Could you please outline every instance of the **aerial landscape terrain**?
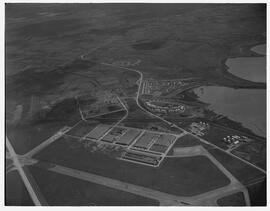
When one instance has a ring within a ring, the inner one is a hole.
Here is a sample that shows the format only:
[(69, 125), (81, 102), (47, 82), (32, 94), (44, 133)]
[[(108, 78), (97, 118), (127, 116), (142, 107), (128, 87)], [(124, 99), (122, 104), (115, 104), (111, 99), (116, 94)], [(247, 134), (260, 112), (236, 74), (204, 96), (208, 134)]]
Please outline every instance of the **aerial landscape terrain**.
[(53, 4), (7, 3), (5, 7), (5, 124), (5, 206), (12, 206), (266, 206), (266, 4), (169, 4), (71, 3)]

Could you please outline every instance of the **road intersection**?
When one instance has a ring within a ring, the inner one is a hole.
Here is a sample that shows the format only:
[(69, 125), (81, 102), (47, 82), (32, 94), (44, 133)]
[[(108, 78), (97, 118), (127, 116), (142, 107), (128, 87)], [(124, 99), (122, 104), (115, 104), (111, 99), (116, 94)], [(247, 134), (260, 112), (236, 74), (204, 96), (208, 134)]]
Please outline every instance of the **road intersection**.
[[(199, 150), (194, 148), (194, 149), (184, 156), (189, 156), (204, 155), (210, 158), (211, 161), (230, 179), (231, 183), (227, 186), (199, 195), (192, 197), (179, 197), (143, 187), (108, 178), (93, 174), (72, 169), (54, 164), (49, 170), (52, 171), (92, 182), (125, 191), (159, 200), (162, 205), (211, 205), (216, 204), (217, 199), (223, 196), (239, 191), (239, 190), (243, 192), (247, 206), (250, 205), (249, 196), (245, 187), (238, 181), (209, 153), (204, 149), (200, 148)], [(23, 168), (23, 165), (31, 165), (39, 161), (34, 159), (33, 160), (32, 156), (55, 141), (71, 128), (66, 128), (66, 130), (59, 132), (39, 145), (29, 152), (22, 156), (18, 156), (15, 152), (8, 138), (6, 136), (6, 145), (15, 167), (18, 171), (35, 205), (43, 205), (39, 197), (28, 178)], [(229, 152), (191, 133), (161, 117), (150, 112), (141, 106), (139, 100), (143, 82), (143, 75), (141, 71), (132, 68), (117, 66), (113, 64), (105, 63), (100, 63), (103, 65), (110, 66), (135, 72), (140, 75), (137, 94), (136, 95), (136, 103), (139, 108), (147, 114), (159, 119), (171, 126), (183, 131), (183, 134), (188, 134), (194, 137), (204, 143), (212, 146), (226, 153), (259, 170), (264, 173), (266, 173), (264, 170), (249, 162), (232, 154)], [(126, 111), (126, 114), (103, 135), (99, 140), (100, 140), (110, 131), (121, 123), (128, 116), (129, 112), (127, 107), (123, 101), (117, 96), (118, 100)], [(165, 157), (169, 158), (175, 156), (168, 156), (167, 152)], [(84, 57), (82, 54), (82, 60)]]

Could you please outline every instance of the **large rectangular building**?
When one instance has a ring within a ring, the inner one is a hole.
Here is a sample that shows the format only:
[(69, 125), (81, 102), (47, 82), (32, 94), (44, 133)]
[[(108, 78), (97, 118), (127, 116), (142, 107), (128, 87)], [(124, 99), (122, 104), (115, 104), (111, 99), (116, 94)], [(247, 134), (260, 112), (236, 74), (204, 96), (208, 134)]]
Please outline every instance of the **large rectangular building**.
[(127, 129), (125, 128), (116, 127), (114, 128), (101, 140), (112, 143), (118, 141), (119, 141), (120, 137), (124, 135), (127, 131)]
[(173, 142), (174, 141), (176, 137), (172, 135), (168, 134), (162, 134), (155, 143), (151, 146), (150, 150), (153, 151), (164, 153)]
[(122, 159), (138, 162), (144, 164), (152, 165), (153, 166), (157, 166), (161, 160), (161, 156), (156, 156), (148, 154), (138, 152), (130, 151), (128, 152), (126, 152), (122, 157)]
[(121, 136), (119, 141), (116, 142), (116, 143), (125, 145), (129, 145), (133, 142), (135, 138), (139, 136), (141, 133), (141, 131), (140, 130), (129, 128), (131, 129), (128, 129), (126, 133), (122, 136)]
[(159, 134), (157, 134), (149, 132), (145, 132), (137, 141), (133, 146), (138, 148), (147, 149), (150, 144), (151, 143), (156, 140), (159, 136)]
[(161, 135), (160, 136), (158, 140), (157, 140), (155, 144), (166, 146), (170, 146), (173, 142), (176, 137), (172, 135), (168, 134), (163, 134)]

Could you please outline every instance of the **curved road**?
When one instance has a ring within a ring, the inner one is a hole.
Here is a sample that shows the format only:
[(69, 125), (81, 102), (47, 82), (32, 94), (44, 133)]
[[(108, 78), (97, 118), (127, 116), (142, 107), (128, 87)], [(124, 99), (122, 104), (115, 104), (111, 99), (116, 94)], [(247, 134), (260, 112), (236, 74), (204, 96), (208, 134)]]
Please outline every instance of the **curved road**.
[(266, 174), (266, 171), (263, 169), (241, 158), (219, 147), (199, 137), (172, 123), (166, 120), (161, 117), (150, 112), (142, 107), (139, 102), (139, 97), (141, 89), (141, 85), (143, 80), (143, 75), (140, 71), (135, 69), (118, 66), (107, 63), (100, 63), (103, 65), (111, 66), (136, 72), (137, 73), (140, 75), (140, 81), (138, 90), (136, 98), (136, 102), (139, 107), (145, 112), (165, 122), (170, 125), (172, 125), (177, 128), (198, 139), (202, 142), (212, 146), (232, 156), (253, 167)]

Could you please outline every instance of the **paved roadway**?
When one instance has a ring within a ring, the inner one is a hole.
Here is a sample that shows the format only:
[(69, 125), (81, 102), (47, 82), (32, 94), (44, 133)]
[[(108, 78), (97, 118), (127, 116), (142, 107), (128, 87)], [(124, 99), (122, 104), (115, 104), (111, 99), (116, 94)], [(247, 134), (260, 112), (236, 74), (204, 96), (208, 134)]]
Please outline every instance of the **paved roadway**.
[(250, 201), (248, 192), (246, 188), (218, 161), (204, 148), (201, 146), (192, 146), (194, 147), (177, 148), (173, 156), (167, 156), (170, 157), (184, 157), (197, 156), (202, 155), (208, 157), (211, 161), (213, 163), (218, 167), (220, 171), (222, 171), (227, 178), (230, 179), (230, 184), (224, 187), (219, 188), (193, 197), (194, 200), (195, 198), (198, 204), (196, 205), (200, 205), (203, 202), (209, 204), (207, 205), (211, 205), (216, 204), (218, 199), (223, 197), (240, 191), (244, 194), (245, 202), (247, 206), (250, 206)]
[[(184, 205), (188, 204), (209, 205), (208, 203), (212, 202), (214, 196), (216, 196), (216, 192), (220, 191), (220, 193), (228, 193), (228, 191), (234, 192), (240, 188), (244, 193), (248, 205), (249, 203), (249, 199), (243, 187), (223, 166), (212, 157), (211, 159), (224, 173), (234, 182), (233, 187), (229, 186), (219, 190), (219, 189), (199, 195), (195, 198), (191, 197), (180, 197), (168, 194), (143, 187), (100, 176), (72, 169), (57, 165), (50, 170), (67, 175), (93, 182), (110, 187), (133, 193), (139, 195), (156, 199), (160, 201), (162, 205)], [(264, 170), (236, 156), (201, 138), (166, 120), (161, 117), (150, 112), (145, 109), (140, 105), (139, 100), (143, 78), (143, 74), (138, 70), (130, 68), (117, 66), (111, 64), (105, 63), (101, 63), (104, 65), (111, 66), (124, 69), (138, 73), (140, 76), (140, 80), (138, 89), (136, 97), (136, 102), (139, 108), (148, 114), (157, 118), (165, 122), (170, 125), (175, 127), (187, 134), (190, 134), (204, 143), (211, 145), (227, 153), (256, 168), (265, 173)], [(7, 148), (14, 162), (15, 167), (17, 168), (28, 191), (35, 205), (42, 205), (28, 178), (25, 173), (19, 160), (17, 155), (7, 137), (6, 138), (6, 142)], [(50, 144), (58, 138), (62, 134), (57, 134), (51, 138), (50, 138), (32, 150), (24, 156), (25, 160), (32, 160), (30, 157), (34, 154)], [(127, 112), (125, 116), (118, 121), (113, 127), (117, 126), (121, 122), (128, 116), (128, 110), (124, 103), (118, 98), (120, 102)], [(82, 59), (84, 57), (82, 54)]]
[(266, 174), (266, 171), (263, 169), (241, 158), (219, 147), (189, 132), (172, 123), (161, 117), (150, 112), (142, 107), (139, 102), (139, 98), (141, 86), (143, 79), (143, 74), (138, 70), (137, 70), (130, 68), (123, 67), (117, 66), (107, 63), (100, 63), (104, 65), (116, 67), (124, 69), (131, 71), (138, 72), (136, 73), (140, 74), (140, 82), (136, 98), (136, 102), (138, 106), (139, 107), (144, 111), (150, 115), (151, 115), (165, 122), (170, 125), (172, 125), (177, 128), (198, 139), (202, 142), (212, 146), (219, 149), (220, 150), (241, 161), (253, 167)]
[(33, 201), (35, 205), (40, 206), (42, 205), (34, 190), (31, 185), (18, 159), (17, 155), (14, 150), (7, 136), (6, 138), (6, 146), (13, 160), (13, 162), (19, 173)]
[(154, 190), (140, 186), (129, 183), (124, 182), (114, 179), (109, 178), (86, 172), (54, 164), (54, 166), (47, 170), (49, 170), (55, 172), (73, 177), (87, 181), (95, 183), (112, 188), (128, 192), (145, 197), (150, 198), (157, 200), (159, 200), (161, 204), (166, 205), (182, 205), (191, 204), (192, 202), (189, 197), (180, 197), (162, 192)]
[(35, 154), (40, 151), (44, 148), (47, 147), (47, 146), (55, 141), (68, 131), (70, 128), (65, 129), (67, 130), (63, 130), (63, 128), (61, 129), (55, 134), (51, 137), (49, 138), (45, 141), (44, 141), (39, 145), (24, 155), (24, 157), (31, 157)]

